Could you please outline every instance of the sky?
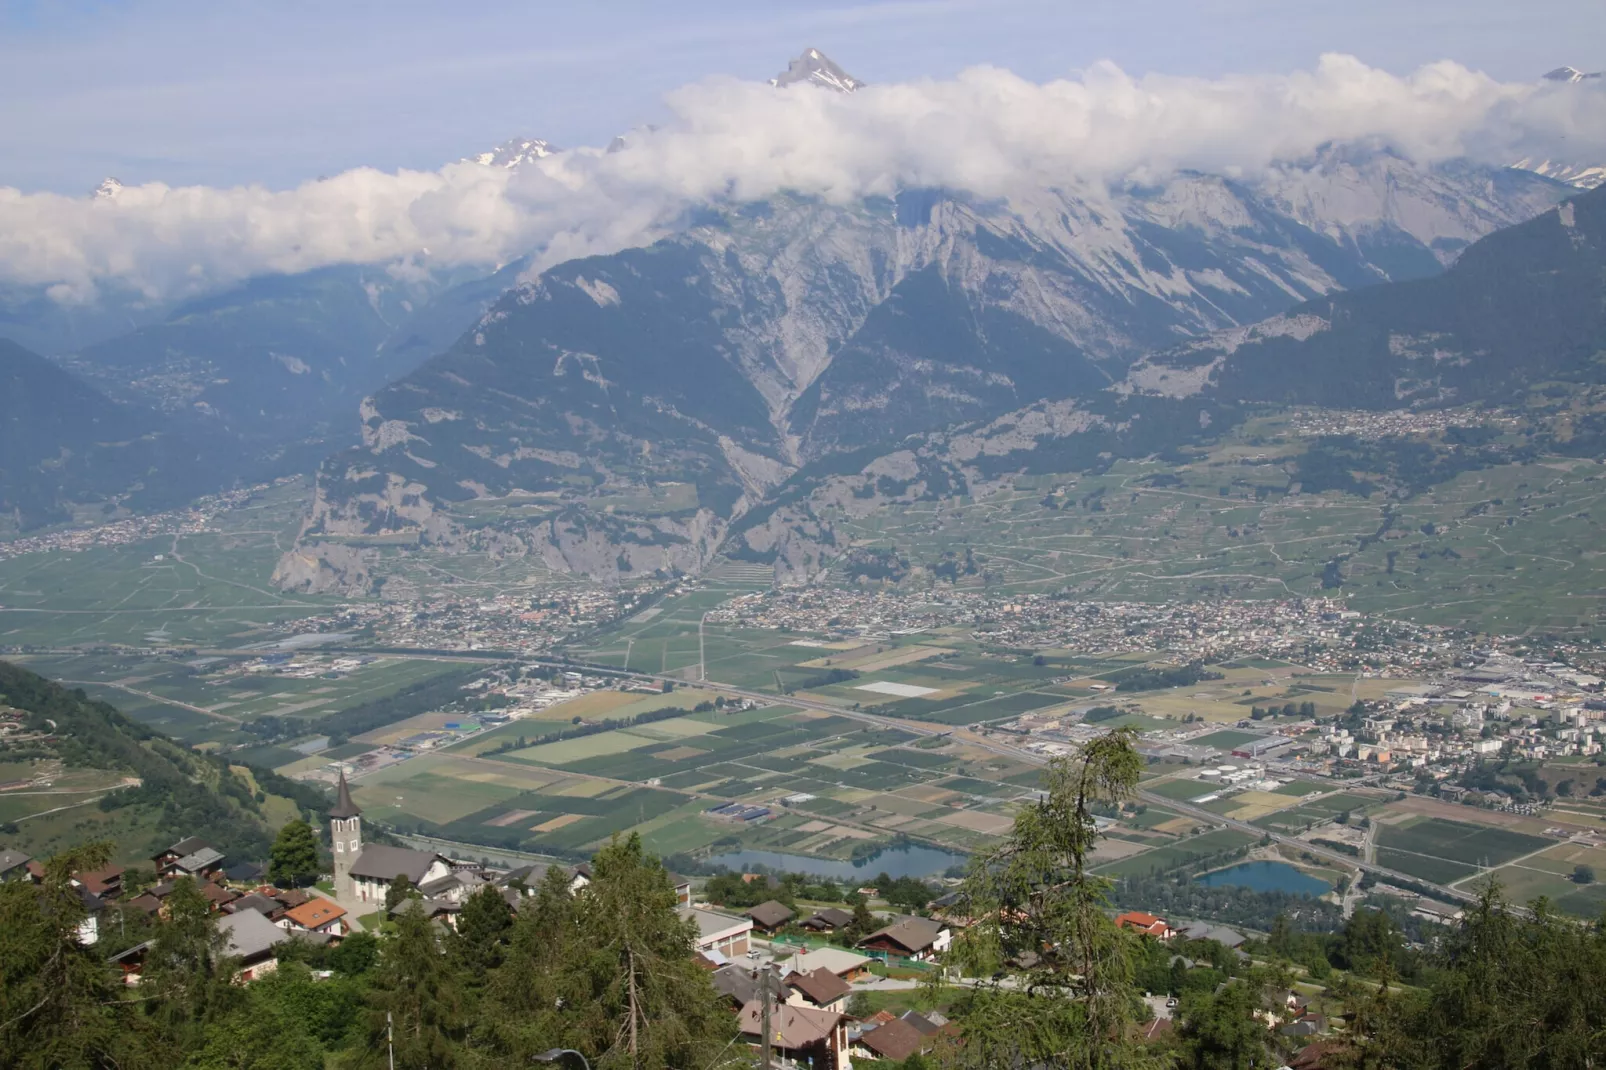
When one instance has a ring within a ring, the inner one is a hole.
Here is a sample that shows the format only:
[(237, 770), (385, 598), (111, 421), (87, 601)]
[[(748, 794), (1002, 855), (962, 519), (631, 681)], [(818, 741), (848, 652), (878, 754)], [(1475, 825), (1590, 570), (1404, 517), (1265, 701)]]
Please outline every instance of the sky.
[(1526, 82), (1563, 63), (1590, 70), (1606, 67), (1606, 5), (1599, 0), (898, 0), (822, 3), (805, 0), (617, 0), (586, 3), (504, 0), (446, 5), (435, 0), (273, 0), (0, 0), (0, 171), (0, 187), (82, 196), (110, 174), (129, 184), (289, 187), (357, 167), (429, 169), (518, 135), (542, 137), (564, 147), (605, 144), (614, 134), (667, 118), (676, 89), (715, 75), (761, 81), (810, 45), (871, 84), (951, 79), (968, 68), (996, 66), (1033, 83), (1074, 77), (1105, 60), (1127, 73), (1214, 78), (1311, 70), (1327, 52), (1353, 55), (1371, 68), (1401, 76), (1445, 58), (1502, 82)]

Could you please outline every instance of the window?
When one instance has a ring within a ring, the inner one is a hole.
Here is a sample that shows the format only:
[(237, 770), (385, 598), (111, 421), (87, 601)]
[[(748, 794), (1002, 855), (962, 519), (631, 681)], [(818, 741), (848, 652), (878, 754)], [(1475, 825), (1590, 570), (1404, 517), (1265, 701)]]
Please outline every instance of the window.
[(350, 843), (350, 849), (354, 852), (359, 849), (359, 840), (353, 839)]

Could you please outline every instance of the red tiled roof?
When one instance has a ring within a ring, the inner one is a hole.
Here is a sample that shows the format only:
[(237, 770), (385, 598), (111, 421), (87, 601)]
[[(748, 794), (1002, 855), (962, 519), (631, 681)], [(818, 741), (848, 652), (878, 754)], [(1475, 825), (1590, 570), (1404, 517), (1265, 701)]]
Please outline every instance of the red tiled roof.
[(287, 910), (283, 916), (288, 918), (295, 924), (310, 930), (316, 929), (345, 915), (347, 911), (332, 900), (315, 898)]

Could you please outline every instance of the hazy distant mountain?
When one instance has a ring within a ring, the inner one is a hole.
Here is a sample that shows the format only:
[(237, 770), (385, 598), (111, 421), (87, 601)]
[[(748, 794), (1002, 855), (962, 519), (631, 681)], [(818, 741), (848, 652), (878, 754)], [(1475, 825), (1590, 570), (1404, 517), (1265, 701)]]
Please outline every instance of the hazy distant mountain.
[(783, 87), (796, 84), (810, 84), (850, 93), (866, 84), (851, 76), (832, 60), (816, 49), (808, 48), (798, 57), (790, 61), (786, 70), (769, 81), (772, 86)]
[(0, 528), (25, 529), (69, 520), (74, 505), (100, 503), (112, 508), (117, 502), (136, 509), (169, 507), (217, 488), (223, 480), (214, 473), (228, 467), (229, 457), (217, 455), (215, 442), (202, 444), (172, 433), (160, 415), (148, 409), (115, 402), (49, 361), (6, 339), (0, 339)]
[[(1555, 204), (1566, 188), (1533, 174), (1459, 164), (1428, 170), (1376, 149), (1335, 147), (1246, 185), (1206, 175), (1181, 175), (1161, 186), (1118, 190), (1055, 188), (988, 203), (941, 190), (915, 190), (845, 208), (789, 197), (704, 211), (702, 224), (648, 248), (564, 263), (502, 298), (454, 347), (364, 403), (363, 446), (326, 461), (303, 550), (324, 533), (345, 536), (411, 532), (444, 544), (472, 537), (448, 517), (453, 502), (471, 499), (553, 495), (574, 505), (539, 528), (498, 527), (498, 538), (561, 567), (609, 578), (646, 569), (700, 567), (720, 544), (730, 520), (763, 504), (796, 469), (961, 422), (990, 419), (1041, 398), (1087, 396), (1122, 378), (1131, 359), (1184, 338), (1263, 319), (1301, 300), (1382, 281), (1433, 276), (1473, 239)], [(695, 485), (698, 505), (675, 515), (596, 514), (584, 505), (586, 491), (613, 492), (667, 483)], [(307, 565), (319, 554), (304, 552), (288, 560), (280, 581), (315, 586), (339, 581)]]
[(1530, 384), (1554, 380), (1598, 384), (1606, 381), (1599, 359), (1606, 339), (1606, 187), (1579, 196), (1531, 220), (1490, 235), (1467, 250), (1448, 271), (1436, 277), (1368, 288), (1307, 302), (1266, 323), (1186, 345), (1147, 358), (1134, 372), (1134, 381), (1163, 390), (1161, 374), (1173, 372), (1171, 393), (1200, 393), (1235, 400), (1255, 400), (1349, 407), (1395, 408), (1407, 405), (1468, 402), (1511, 403)]

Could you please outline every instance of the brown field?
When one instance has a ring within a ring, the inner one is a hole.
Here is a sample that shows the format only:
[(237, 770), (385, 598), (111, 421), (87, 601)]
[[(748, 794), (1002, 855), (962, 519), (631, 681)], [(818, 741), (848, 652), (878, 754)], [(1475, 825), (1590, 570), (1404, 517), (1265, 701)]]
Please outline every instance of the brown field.
[(1583, 830), (1593, 827), (1580, 818), (1569, 814), (1565, 820), (1552, 812), (1540, 817), (1530, 817), (1449, 803), (1418, 796), (1409, 796), (1405, 799), (1387, 803), (1386, 813), (1398, 813), (1421, 814), (1469, 823), (1490, 825), (1540, 835), (1549, 827), (1568, 827)]
[(1138, 853), (1146, 849), (1146, 845), (1134, 842), (1107, 838), (1099, 842), (1089, 859), (1090, 865), (1098, 865), (1118, 860)]
[(539, 811), (525, 810), (511, 810), (484, 823), (488, 826), (495, 827), (504, 827), (527, 820), (537, 815)]
[(920, 802), (941, 805), (961, 797), (959, 793), (933, 785), (920, 785), (901, 789), (895, 793)]
[(531, 827), (531, 831), (542, 832), (550, 832), (564, 827), (570, 824), (583, 820), (585, 815), (569, 814), (563, 814)]
[(798, 831), (810, 833), (824, 832), (833, 827), (829, 821), (819, 820), (812, 820), (798, 827)]
[(548, 707), (535, 715), (541, 720), (569, 720), (576, 715), (586, 719), (602, 719), (617, 710), (651, 696), (614, 690), (598, 690)]
[(977, 811), (961, 810), (931, 818), (940, 823), (988, 834), (998, 834), (1011, 828), (1013, 823), (1007, 816)]

